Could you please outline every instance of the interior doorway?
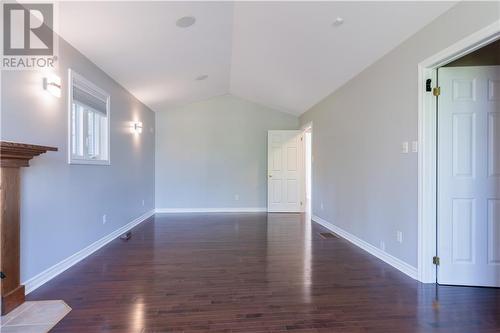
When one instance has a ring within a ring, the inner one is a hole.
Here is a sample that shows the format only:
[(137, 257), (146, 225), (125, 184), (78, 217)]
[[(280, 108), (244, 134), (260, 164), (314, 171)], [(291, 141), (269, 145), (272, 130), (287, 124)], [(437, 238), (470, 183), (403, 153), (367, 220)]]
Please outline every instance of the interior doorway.
[(300, 130), (269, 130), (268, 136), (268, 212), (296, 213), (300, 213), (304, 211), (303, 185), (304, 183), (303, 142), (303, 132)]
[(419, 110), (419, 280), (423, 282), (437, 282), (441, 284), (500, 287), (500, 63), (498, 53), (499, 25), (491, 25), (421, 63), (419, 69), (421, 86), (419, 92), (421, 99)]

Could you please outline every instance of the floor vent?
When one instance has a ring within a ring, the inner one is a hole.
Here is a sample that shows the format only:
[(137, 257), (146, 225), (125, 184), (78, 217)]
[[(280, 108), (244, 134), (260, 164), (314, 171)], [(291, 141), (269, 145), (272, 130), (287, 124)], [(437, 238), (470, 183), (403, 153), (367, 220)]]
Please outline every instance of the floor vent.
[(320, 233), (320, 236), (325, 239), (335, 238), (339, 238), (339, 236), (333, 233), (329, 232), (324, 232), (326, 233)]

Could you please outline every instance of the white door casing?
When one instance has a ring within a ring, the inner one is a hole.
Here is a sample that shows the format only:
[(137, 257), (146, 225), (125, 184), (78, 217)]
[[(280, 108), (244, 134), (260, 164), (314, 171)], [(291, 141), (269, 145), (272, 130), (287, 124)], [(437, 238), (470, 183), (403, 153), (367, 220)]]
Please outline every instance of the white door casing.
[(268, 132), (268, 212), (302, 212), (304, 205), (303, 191), (304, 185), (303, 137), (302, 131), (296, 130), (272, 130)]
[(489, 286), (500, 287), (500, 66), (483, 66), (481, 67), (460, 67), (440, 68), (438, 72), (441, 94), (438, 98), (438, 243), (437, 251), (441, 262), (438, 268), (438, 283), (456, 285)]

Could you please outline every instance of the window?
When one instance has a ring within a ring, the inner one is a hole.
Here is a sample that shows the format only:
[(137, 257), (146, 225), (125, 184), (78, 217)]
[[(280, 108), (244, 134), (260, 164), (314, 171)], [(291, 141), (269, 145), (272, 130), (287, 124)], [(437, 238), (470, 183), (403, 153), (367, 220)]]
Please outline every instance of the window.
[(109, 140), (110, 96), (85, 78), (70, 69), (69, 76), (69, 164), (99, 164), (106, 165), (110, 164)]

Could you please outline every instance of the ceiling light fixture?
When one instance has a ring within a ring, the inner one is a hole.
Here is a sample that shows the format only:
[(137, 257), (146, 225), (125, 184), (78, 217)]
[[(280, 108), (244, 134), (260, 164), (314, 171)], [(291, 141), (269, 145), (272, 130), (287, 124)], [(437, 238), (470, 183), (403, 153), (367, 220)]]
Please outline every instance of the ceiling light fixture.
[(204, 74), (206, 75), (201, 75), (197, 77), (196, 78), (197, 81), (201, 81), (207, 79), (208, 77), (208, 75)]
[(336, 27), (337, 27), (343, 24), (344, 23), (344, 19), (341, 17), (337, 17), (333, 23), (332, 25)]
[(181, 28), (186, 28), (192, 26), (196, 21), (195, 17), (189, 16), (179, 18), (176, 22), (176, 25)]

